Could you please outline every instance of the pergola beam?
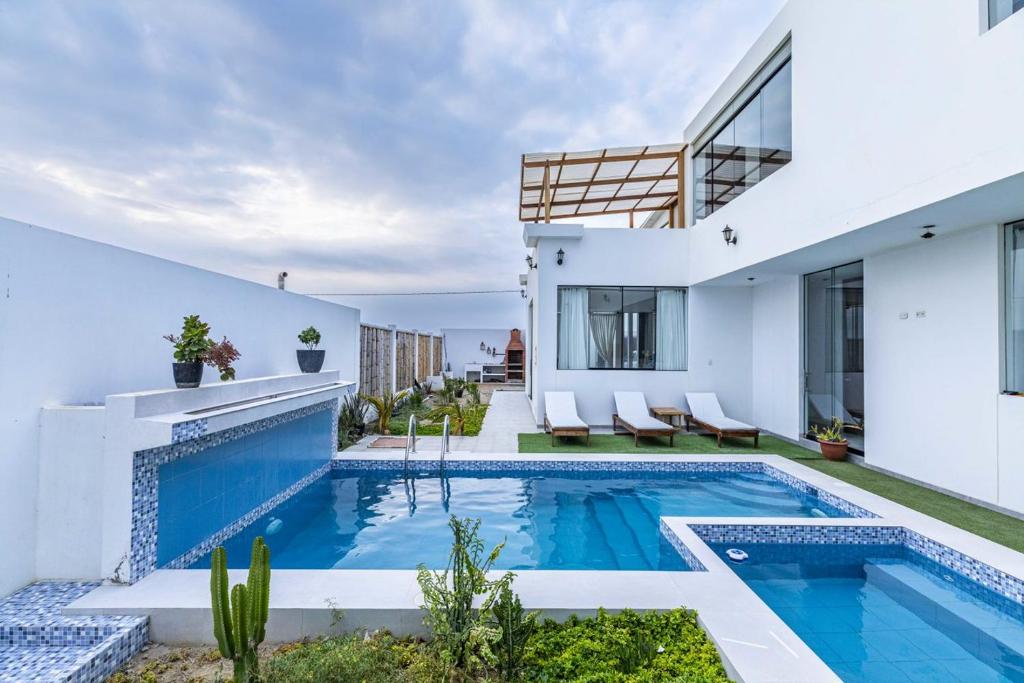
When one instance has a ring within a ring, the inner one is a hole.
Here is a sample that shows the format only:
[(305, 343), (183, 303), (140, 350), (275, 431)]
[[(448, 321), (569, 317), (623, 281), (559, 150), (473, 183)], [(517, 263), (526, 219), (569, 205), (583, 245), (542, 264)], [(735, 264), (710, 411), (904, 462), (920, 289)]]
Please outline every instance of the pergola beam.
[[(665, 174), (637, 176), (626, 178), (603, 178), (590, 180), (564, 181), (553, 183), (549, 186), (554, 190), (568, 189), (602, 185), (612, 185), (638, 183), (652, 183), (664, 180), (676, 180), (677, 173)], [(534, 191), (543, 189), (543, 183), (530, 184), (523, 185), (522, 189), (525, 191)]]
[[(627, 201), (641, 201), (646, 199), (659, 198), (674, 198), (678, 196), (675, 190), (670, 192), (648, 193), (640, 195), (635, 195), (612, 197), (593, 197), (581, 199), (561, 200), (546, 202), (542, 205), (551, 207), (564, 206), (570, 206), (580, 204), (598, 204), (603, 203), (608, 204), (612, 202)], [(531, 203), (521, 203), (521, 209), (536, 208), (539, 204)], [(633, 210), (638, 210), (634, 205)]]
[(566, 158), (562, 160), (552, 159), (528, 161), (523, 162), (525, 168), (542, 168), (546, 165), (553, 163), (559, 163), (563, 165), (575, 165), (597, 163), (607, 163), (623, 161), (637, 161), (653, 159), (671, 159), (676, 157), (679, 152), (673, 151), (637, 153), (590, 157)]

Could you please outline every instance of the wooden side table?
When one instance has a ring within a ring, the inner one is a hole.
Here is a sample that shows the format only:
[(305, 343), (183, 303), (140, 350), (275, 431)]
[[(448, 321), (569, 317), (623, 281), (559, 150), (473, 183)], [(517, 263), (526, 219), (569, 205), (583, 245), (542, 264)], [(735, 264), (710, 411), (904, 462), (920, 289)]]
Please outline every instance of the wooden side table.
[(663, 421), (672, 426), (682, 427), (682, 419), (688, 415), (686, 412), (678, 408), (669, 406), (665, 407), (650, 407), (650, 413), (656, 418)]

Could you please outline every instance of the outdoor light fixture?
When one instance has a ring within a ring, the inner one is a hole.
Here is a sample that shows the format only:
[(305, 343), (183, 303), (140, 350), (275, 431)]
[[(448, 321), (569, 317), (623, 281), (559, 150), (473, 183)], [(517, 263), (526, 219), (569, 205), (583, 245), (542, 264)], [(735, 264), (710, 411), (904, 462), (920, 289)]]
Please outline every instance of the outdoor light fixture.
[(487, 349), (486, 344), (482, 341), (480, 344), (480, 351), (484, 351)]
[(520, 290), (521, 298), (525, 299), (527, 298), (527, 294), (525, 289), (522, 289)]
[(564, 250), (560, 248), (556, 253), (556, 261), (557, 265), (561, 266), (564, 262), (565, 254)]
[(924, 239), (930, 239), (936, 235), (931, 229), (937, 227), (933, 224), (929, 224), (921, 227), (922, 231), (921, 238)]
[(534, 262), (533, 258), (531, 255), (527, 255), (525, 259), (529, 269), (535, 269), (538, 267), (537, 266)]
[(737, 241), (736, 231), (734, 230), (727, 224), (722, 232), (726, 245), (736, 245), (738, 240)]

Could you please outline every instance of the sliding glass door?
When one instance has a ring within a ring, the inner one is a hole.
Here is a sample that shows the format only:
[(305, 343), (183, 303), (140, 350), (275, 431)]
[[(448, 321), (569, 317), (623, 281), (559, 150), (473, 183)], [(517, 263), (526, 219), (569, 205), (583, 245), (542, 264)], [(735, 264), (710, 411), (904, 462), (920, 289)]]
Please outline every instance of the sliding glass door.
[(806, 429), (827, 426), (835, 416), (842, 421), (851, 450), (864, 453), (864, 412), (863, 353), (864, 334), (863, 263), (858, 262), (809, 274), (804, 277), (804, 385)]

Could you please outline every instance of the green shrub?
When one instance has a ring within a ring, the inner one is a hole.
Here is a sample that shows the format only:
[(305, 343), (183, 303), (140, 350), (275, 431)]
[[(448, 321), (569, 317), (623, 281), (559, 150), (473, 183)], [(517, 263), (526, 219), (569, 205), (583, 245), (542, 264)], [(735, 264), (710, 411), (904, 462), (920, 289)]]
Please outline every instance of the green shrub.
[(319, 344), (321, 340), (321, 334), (315, 327), (311, 326), (301, 331), (298, 335), (298, 340), (309, 350), (314, 350)]
[(422, 657), (412, 645), (405, 645), (386, 634), (380, 634), (364, 639), (360, 634), (325, 639), (297, 645), (271, 659), (265, 667), (263, 678), (264, 683), (384, 683), (429, 680), (414, 674), (416, 669), (430, 668), (428, 663), (412, 666)]
[(509, 682), (519, 680), (526, 646), (536, 629), (537, 623), (537, 613), (528, 613), (523, 609), (518, 595), (514, 594), (509, 586), (504, 586), (501, 591), (499, 598), (492, 608), (494, 624), (500, 630), (501, 636), (494, 646), (498, 670), (503, 680)]
[(445, 666), (447, 678), (453, 678), (456, 674), (471, 675), (485, 670), (495, 662), (493, 647), (502, 634), (491, 619), (491, 609), (500, 594), (511, 585), (514, 576), (510, 571), (493, 580), (487, 577), (504, 546), (504, 542), (496, 546), (488, 553), (479, 535), (480, 519), (459, 519), (453, 515), (448, 522), (454, 536), (447, 568), (442, 572), (432, 571), (422, 564), (418, 566), (417, 579), (423, 596), (424, 622), (432, 631), (433, 643)]
[[(433, 409), (429, 403), (425, 403), (419, 408), (413, 409), (408, 403), (395, 413), (391, 420), (389, 430), (392, 435), (403, 436), (407, 434), (409, 416), (414, 410), (420, 420), (417, 429), (418, 436), (441, 436), (443, 415), (438, 423), (430, 423), (427, 417)], [(479, 436), (488, 405), (474, 406), (472, 411), (466, 414), (463, 429), (463, 436)]]
[(583, 619), (572, 617), (563, 624), (545, 621), (528, 643), (525, 656), (525, 679), (529, 681), (591, 683), (653, 683), (663, 681), (686, 683), (724, 683), (728, 680), (716, 650), (696, 621), (696, 612), (677, 608), (673, 611), (638, 613), (627, 610), (615, 616), (600, 610), (598, 617)]
[(182, 333), (180, 337), (172, 334), (164, 335), (164, 338), (174, 344), (174, 360), (180, 363), (205, 362), (206, 355), (213, 343), (209, 336), (210, 327), (208, 323), (203, 322), (198, 315), (190, 315), (184, 317)]

